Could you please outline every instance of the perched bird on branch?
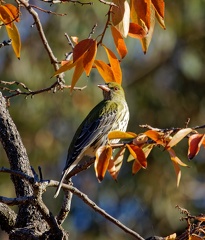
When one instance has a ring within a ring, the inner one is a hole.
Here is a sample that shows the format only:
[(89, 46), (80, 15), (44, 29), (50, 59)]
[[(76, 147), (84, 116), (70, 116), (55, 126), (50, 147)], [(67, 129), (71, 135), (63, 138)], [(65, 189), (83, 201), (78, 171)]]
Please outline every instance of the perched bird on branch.
[(101, 85), (97, 86), (102, 89), (104, 98), (100, 103), (95, 106), (81, 124), (77, 130), (75, 134), (68, 150), (67, 160), (58, 187), (54, 196), (55, 198), (58, 196), (62, 184), (68, 174), (79, 162), (84, 156), (95, 157), (95, 153), (98, 148), (107, 144), (108, 140), (107, 137), (108, 133), (115, 130), (126, 131), (129, 119), (129, 110), (126, 102), (123, 88), (119, 84), (115, 82), (111, 82)]

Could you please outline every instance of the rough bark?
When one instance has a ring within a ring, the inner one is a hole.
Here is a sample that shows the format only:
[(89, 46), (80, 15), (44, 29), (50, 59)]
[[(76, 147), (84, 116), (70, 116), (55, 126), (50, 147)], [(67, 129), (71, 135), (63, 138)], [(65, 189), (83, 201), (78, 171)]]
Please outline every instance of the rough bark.
[[(36, 196), (34, 190), (34, 186), (27, 180), (14, 174), (11, 174), (11, 179), (14, 185), (16, 193), (17, 198), (33, 196), (35, 201), (30, 201), (23, 202), (18, 205), (19, 209), (18, 213), (16, 214), (5, 204), (1, 203), (0, 208), (0, 225), (2, 229), (6, 231), (9, 235), (10, 239), (68, 239), (68, 234), (63, 231), (57, 224), (54, 217), (50, 214), (46, 220), (45, 215), (41, 208), (42, 202), (40, 201), (41, 197)], [(6, 106), (6, 102), (0, 91), (0, 140), (7, 155), (11, 170), (23, 173), (28, 176), (34, 177), (31, 168), (28, 156), (18, 131), (12, 119)], [(50, 226), (53, 224), (54, 228)], [(51, 218), (48, 220), (49, 216)]]

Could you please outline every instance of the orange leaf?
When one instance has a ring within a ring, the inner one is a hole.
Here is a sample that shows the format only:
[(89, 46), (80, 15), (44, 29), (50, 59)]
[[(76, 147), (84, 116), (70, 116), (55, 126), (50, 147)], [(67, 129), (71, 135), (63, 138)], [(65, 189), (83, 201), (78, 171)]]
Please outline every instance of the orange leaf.
[(120, 84), (121, 84), (122, 80), (122, 75), (121, 68), (119, 62), (119, 61), (113, 52), (108, 48), (104, 45), (103, 46), (107, 54), (111, 67), (112, 71), (114, 75), (114, 81)]
[(76, 84), (82, 74), (84, 70), (83, 65), (83, 57), (79, 59), (81, 60), (79, 61), (77, 61), (76, 64), (72, 79), (71, 84), (70, 92), (71, 91), (72, 91)]
[(144, 38), (140, 39), (142, 47), (143, 52), (146, 53), (150, 44), (154, 30), (155, 22), (155, 11), (153, 5), (151, 5), (150, 8), (150, 24), (148, 28), (149, 29), (148, 33)]
[(179, 130), (172, 138), (170, 142), (167, 144), (166, 148), (170, 148), (174, 146), (179, 142), (186, 136), (191, 132), (192, 132), (192, 129), (190, 128), (186, 128)]
[(11, 28), (7, 25), (6, 24), (6, 29), (9, 37), (12, 41), (12, 47), (14, 51), (17, 58), (20, 59), (21, 43), (21, 41), (19, 33), (17, 28), (15, 24), (12, 21), (12, 28)]
[(172, 161), (179, 165), (186, 167), (188, 167), (188, 165), (187, 165), (180, 160), (176, 155), (175, 151), (173, 149), (169, 149), (168, 151), (170, 155)]
[(154, 146), (154, 144), (148, 144), (144, 146), (143, 145), (142, 149), (144, 153), (146, 158), (147, 158), (151, 151)]
[(133, 38), (137, 38), (140, 39), (146, 36), (147, 32), (138, 24), (134, 23), (130, 23), (129, 31), (128, 35)]
[(132, 174), (136, 174), (142, 167), (140, 163), (136, 160), (133, 162), (132, 169)]
[(5, 6), (3, 5), (1, 5), (0, 8), (0, 20), (6, 25), (11, 28), (12, 26), (13, 16), (9, 9)]
[(149, 130), (144, 133), (144, 134), (153, 140), (158, 144), (163, 145), (161, 146), (165, 146), (164, 142), (162, 141), (163, 139), (163, 135), (156, 131), (152, 130)]
[(127, 139), (134, 138), (138, 135), (134, 134), (136, 133), (128, 132), (117, 131), (113, 131), (108, 133), (108, 138), (109, 140), (116, 139)]
[(196, 133), (198, 134), (194, 134), (189, 137), (189, 142), (188, 140), (189, 145), (188, 154), (188, 158), (191, 159), (195, 157), (198, 153), (203, 142), (205, 137), (205, 134), (200, 134)]
[(154, 6), (157, 19), (161, 26), (165, 29), (166, 27), (165, 28), (164, 17), (164, 13), (165, 5), (164, 0), (151, 0), (153, 5)]
[(123, 59), (126, 55), (128, 51), (123, 38), (120, 32), (113, 26), (111, 26), (111, 30), (115, 45), (119, 55), (120, 55), (121, 59)]
[(179, 185), (181, 177), (181, 171), (179, 166), (178, 163), (177, 163), (174, 161), (172, 161), (172, 162), (174, 166), (175, 171), (177, 179), (177, 187), (179, 187)]
[(118, 30), (122, 35), (123, 37), (127, 37), (129, 28), (130, 12), (130, 8), (128, 2), (125, 0), (113, 0), (113, 4), (114, 2), (117, 6), (118, 7), (114, 6), (112, 8), (111, 14), (112, 12), (112, 22), (113, 24)]
[(5, 6), (10, 12), (9, 16), (10, 15), (13, 21), (14, 20), (17, 22), (21, 21), (20, 20), (19, 16), (19, 12), (18, 8), (17, 8), (12, 4), (6, 4), (2, 5)]
[(61, 66), (65, 65), (65, 64), (69, 65), (73, 63), (73, 60), (65, 60), (61, 61)]
[(134, 157), (135, 161), (138, 161), (143, 168), (147, 168), (147, 161), (145, 157), (145, 155), (142, 149), (139, 147), (132, 144), (126, 144), (126, 146), (128, 149), (131, 155)]
[(120, 169), (122, 165), (125, 149), (126, 148), (120, 148), (118, 152), (115, 154), (114, 159), (111, 159), (109, 163), (108, 170), (113, 179), (116, 180), (119, 173)]
[(94, 61), (97, 51), (97, 42), (98, 41), (94, 40), (88, 50), (85, 54), (83, 61), (84, 70), (85, 70), (87, 76), (89, 76), (91, 70), (93, 65)]
[(96, 174), (96, 178), (97, 177), (99, 181), (102, 181), (104, 177), (106, 172), (109, 165), (109, 162), (111, 158), (112, 154), (112, 149), (111, 147), (107, 145), (108, 146), (102, 146), (97, 149), (96, 154), (96, 159), (94, 165), (95, 170)]
[(74, 47), (73, 52), (73, 62), (77, 61), (77, 59), (78, 59), (86, 52), (87, 52), (92, 45), (95, 40), (91, 39), (85, 39), (81, 41)]
[(94, 62), (97, 69), (100, 74), (106, 83), (107, 82), (113, 82), (114, 80), (114, 75), (112, 70), (111, 67), (104, 62), (100, 60), (95, 60)]
[(130, 13), (132, 22), (139, 24), (142, 26), (142, 23), (145, 24), (145, 25), (149, 31), (151, 25), (150, 21), (151, 15), (151, 0), (132, 0), (130, 1), (131, 7), (131, 11)]
[(73, 62), (72, 60), (67, 62), (68, 63), (63, 64), (54, 74), (54, 75), (51, 77), (56, 76), (66, 71), (71, 69), (71, 68), (75, 67), (78, 62), (81, 61), (82, 61), (83, 56), (80, 56), (82, 57), (77, 60), (78, 61)]

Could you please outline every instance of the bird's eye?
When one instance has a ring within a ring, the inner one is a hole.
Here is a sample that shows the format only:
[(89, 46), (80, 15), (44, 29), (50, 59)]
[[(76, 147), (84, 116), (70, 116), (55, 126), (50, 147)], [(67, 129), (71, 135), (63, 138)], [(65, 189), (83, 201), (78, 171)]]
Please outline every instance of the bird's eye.
[(118, 89), (118, 87), (114, 87), (114, 91), (117, 91)]

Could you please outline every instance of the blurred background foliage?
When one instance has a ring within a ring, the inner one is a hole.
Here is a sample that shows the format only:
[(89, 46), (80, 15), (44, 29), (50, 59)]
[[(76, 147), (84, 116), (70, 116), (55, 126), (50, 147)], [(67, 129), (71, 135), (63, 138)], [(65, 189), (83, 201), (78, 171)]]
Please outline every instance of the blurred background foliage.
[[(165, 21), (167, 30), (163, 31), (157, 23), (154, 34), (147, 54), (143, 55), (139, 40), (127, 38), (128, 54), (122, 63), (123, 77), (123, 84), (126, 94), (131, 116), (128, 130), (138, 133), (145, 131), (138, 126), (144, 123), (159, 128), (183, 127), (188, 117), (191, 119), (190, 126), (203, 125), (205, 118), (205, 96), (204, 91), (205, 77), (205, 0), (183, 0), (179, 1), (165, 1), (166, 5)], [(93, 167), (73, 178), (74, 185), (80, 189), (105, 210), (144, 237), (156, 235), (165, 236), (175, 232), (183, 231), (186, 224), (180, 221), (181, 214), (174, 208), (177, 204), (190, 210), (192, 214), (204, 213), (205, 205), (205, 151), (201, 150), (199, 155), (192, 161), (187, 160), (187, 142), (185, 140), (174, 148), (177, 154), (191, 168), (183, 168), (180, 186), (176, 188), (176, 179), (173, 167), (168, 155), (163, 149), (155, 148), (149, 157), (147, 170), (142, 170), (133, 177), (131, 173), (131, 164), (124, 162), (116, 184), (108, 175), (100, 185), (95, 177)], [(37, 167), (41, 166), (44, 178), (59, 180), (65, 162), (68, 146), (76, 129), (88, 112), (102, 99), (101, 92), (95, 85), (104, 82), (97, 72), (93, 70), (90, 77), (82, 76), (78, 86), (88, 86), (84, 91), (76, 91), (70, 94), (68, 89), (62, 92), (41, 94), (27, 99), (21, 96), (11, 99), (10, 113), (17, 126), (27, 150), (31, 164), (37, 171)], [(21, 60), (16, 59), (11, 48), (7, 47), (0, 49), (0, 68), (1, 80), (24, 82), (30, 89), (35, 90), (52, 85), (55, 80), (50, 78), (54, 72), (36, 29), (32, 18), (26, 11), (22, 8), (21, 21), (18, 25), (22, 40)], [(94, 24), (98, 24), (93, 38), (102, 32), (108, 7), (96, 1), (93, 5), (84, 5), (68, 3), (52, 5), (37, 1), (30, 2), (40, 7), (60, 13), (66, 13), (67, 16), (62, 17), (38, 11), (41, 20), (50, 45), (58, 60), (63, 60), (66, 52), (72, 51), (64, 35), (65, 32), (72, 36), (78, 36), (80, 40), (87, 38)], [(85, 205), (81, 200), (74, 196), (72, 203), (71, 212), (63, 226), (70, 232), (71, 239), (133, 239)], [(44, 196), (44, 200), (52, 212), (56, 214), (59, 210), (62, 202), (62, 193), (57, 199), (53, 199), (54, 189), (48, 189)], [(0, 174), (0, 194), (9, 197), (14, 197), (14, 190), (8, 174)], [(0, 165), (8, 167), (7, 157), (0, 145)], [(107, 45), (114, 50), (113, 41), (108, 30), (104, 40)], [(8, 39), (3, 26), (0, 31), (0, 37), (1, 41)], [(72, 71), (65, 74), (66, 84), (71, 83)], [(0, 239), (8, 239), (2, 231)], [(98, 54), (104, 54), (100, 49)]]

